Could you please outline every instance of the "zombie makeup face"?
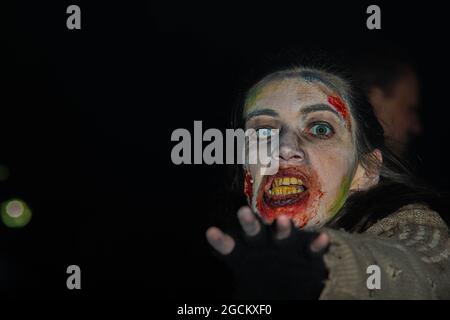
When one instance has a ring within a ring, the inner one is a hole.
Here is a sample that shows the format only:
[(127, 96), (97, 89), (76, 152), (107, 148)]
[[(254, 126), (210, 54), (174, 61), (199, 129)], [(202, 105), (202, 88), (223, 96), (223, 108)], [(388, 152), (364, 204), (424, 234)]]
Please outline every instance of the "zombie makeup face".
[(258, 134), (269, 135), (272, 129), (279, 129), (279, 170), (275, 175), (263, 176), (258, 165), (246, 165), (245, 192), (253, 210), (259, 214), (263, 220), (269, 223), (282, 214), (290, 216), (299, 228), (320, 227), (332, 217), (343, 205), (357, 176), (358, 167), (353, 120), (349, 107), (342, 98), (322, 83), (305, 81), (301, 79), (289, 77), (270, 81), (251, 90), (246, 103), (243, 114), (247, 129), (253, 128)]

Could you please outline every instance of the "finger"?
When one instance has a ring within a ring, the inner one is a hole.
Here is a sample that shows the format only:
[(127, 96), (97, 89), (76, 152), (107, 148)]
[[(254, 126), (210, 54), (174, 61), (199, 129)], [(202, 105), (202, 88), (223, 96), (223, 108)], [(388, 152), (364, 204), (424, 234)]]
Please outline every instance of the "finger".
[(226, 255), (230, 254), (233, 250), (235, 246), (235, 242), (233, 238), (230, 236), (224, 233), (219, 229), (215, 227), (210, 227), (206, 232), (206, 237), (209, 243), (215, 250), (224, 255)]
[(313, 253), (317, 253), (327, 250), (325, 249), (329, 246), (330, 240), (329, 235), (323, 232), (322, 231), (310, 245), (310, 249)]
[(286, 239), (290, 236), (291, 232), (292, 226), (291, 220), (286, 216), (280, 216), (276, 221), (276, 227), (275, 238), (278, 240), (282, 240)]
[(251, 237), (255, 236), (260, 232), (261, 228), (261, 224), (248, 206), (244, 206), (239, 209), (237, 213), (238, 219), (246, 235)]

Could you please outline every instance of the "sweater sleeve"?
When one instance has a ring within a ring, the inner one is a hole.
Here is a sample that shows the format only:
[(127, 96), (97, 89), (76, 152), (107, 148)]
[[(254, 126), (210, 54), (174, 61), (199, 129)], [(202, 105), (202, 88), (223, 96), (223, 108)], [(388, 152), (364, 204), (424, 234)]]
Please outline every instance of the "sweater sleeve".
[[(447, 226), (437, 213), (422, 205), (408, 205), (391, 215), (381, 220), (362, 234), (354, 234), (339, 230), (325, 229), (330, 236), (330, 248), (324, 257), (325, 263), (329, 271), (329, 276), (320, 297), (322, 299), (450, 299), (450, 242)], [(369, 289), (367, 283), (368, 279), (372, 274), (367, 268), (372, 265), (378, 266), (380, 271), (380, 288)]]

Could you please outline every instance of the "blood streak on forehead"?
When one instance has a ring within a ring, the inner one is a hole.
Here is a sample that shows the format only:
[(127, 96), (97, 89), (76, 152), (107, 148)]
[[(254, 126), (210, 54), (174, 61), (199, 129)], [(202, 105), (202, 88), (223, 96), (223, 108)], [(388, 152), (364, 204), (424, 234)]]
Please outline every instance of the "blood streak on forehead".
[(348, 124), (350, 127), (350, 120), (349, 111), (347, 107), (340, 97), (331, 95), (329, 96), (328, 97), (328, 101), (331, 105), (335, 107), (336, 111), (340, 114)]

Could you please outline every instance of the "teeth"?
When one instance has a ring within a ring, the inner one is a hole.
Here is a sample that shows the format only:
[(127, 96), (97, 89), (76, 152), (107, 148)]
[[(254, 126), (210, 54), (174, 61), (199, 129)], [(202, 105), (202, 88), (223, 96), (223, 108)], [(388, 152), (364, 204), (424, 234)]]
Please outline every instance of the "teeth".
[(277, 186), (272, 188), (269, 192), (272, 195), (286, 195), (295, 194), (303, 192), (303, 187), (296, 185), (298, 186)]
[(286, 186), (295, 185), (303, 185), (303, 184), (302, 180), (295, 177), (285, 177), (281, 178), (275, 178), (272, 184), (272, 187)]

